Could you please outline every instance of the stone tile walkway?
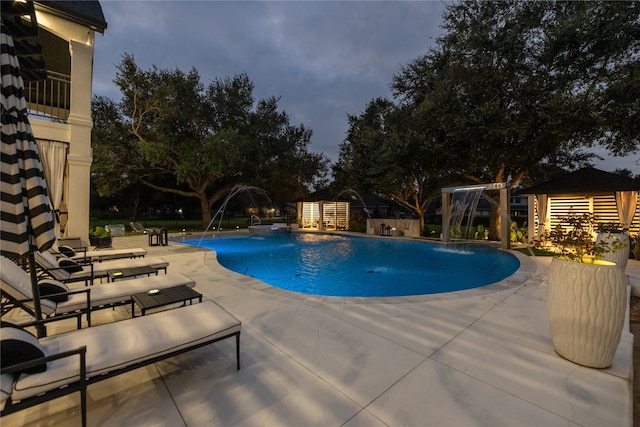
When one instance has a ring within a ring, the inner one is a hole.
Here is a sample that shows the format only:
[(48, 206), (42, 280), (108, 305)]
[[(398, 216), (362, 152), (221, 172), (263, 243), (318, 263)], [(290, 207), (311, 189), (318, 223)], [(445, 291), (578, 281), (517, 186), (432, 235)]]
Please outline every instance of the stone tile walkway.
[[(550, 259), (519, 256), (523, 266), (516, 277), (491, 289), (461, 292), (446, 296), (405, 298), (401, 300), (327, 299), (297, 295), (275, 289), (254, 279), (228, 271), (217, 264), (213, 252), (170, 241), (169, 246), (148, 248), (145, 235), (114, 238), (115, 248), (146, 247), (150, 256), (163, 256), (170, 262), (169, 272), (181, 272), (193, 278), (204, 298), (216, 301), (243, 322), (241, 349), (242, 369), (236, 372), (233, 341), (216, 344), (89, 386), (89, 425), (96, 426), (368, 426), (632, 426), (632, 357), (633, 337), (626, 327), (612, 367), (602, 370), (585, 368), (562, 359), (553, 350), (546, 314), (546, 278)], [(79, 424), (79, 396), (71, 395), (1, 419), (2, 427)], [(129, 318), (130, 308), (97, 311), (93, 320), (98, 323)], [(640, 262), (631, 260), (627, 271), (633, 284), (640, 286)], [(74, 326), (58, 322), (56, 334)]]

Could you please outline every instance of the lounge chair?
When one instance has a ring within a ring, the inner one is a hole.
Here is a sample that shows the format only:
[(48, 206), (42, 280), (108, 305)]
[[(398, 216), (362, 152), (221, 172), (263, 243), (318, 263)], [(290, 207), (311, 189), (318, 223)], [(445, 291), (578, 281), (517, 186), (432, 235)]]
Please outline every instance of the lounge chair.
[(91, 262), (101, 262), (105, 260), (123, 259), (130, 258), (142, 258), (146, 256), (147, 250), (143, 248), (113, 249), (109, 250), (77, 251), (69, 247), (54, 247), (53, 250), (54, 255), (58, 254), (62, 254), (76, 261)]
[[(159, 276), (154, 276), (121, 281), (116, 284), (105, 284), (79, 289), (70, 289), (60, 282), (53, 280), (47, 280), (41, 281), (41, 289), (48, 289), (49, 295), (41, 294), (41, 308), (43, 316), (50, 318), (76, 312), (86, 312), (88, 325), (91, 326), (91, 311), (131, 303), (131, 295), (153, 289), (162, 289), (182, 285), (194, 287), (196, 282), (182, 274), (168, 274)], [(5, 257), (0, 257), (0, 290), (2, 294), (8, 301), (2, 304), (2, 315), (14, 308), (21, 308), (31, 315), (35, 315), (34, 303), (31, 282), (29, 274), (13, 262)]]
[[(12, 339), (30, 350), (19, 353), (9, 345), (2, 344), (2, 374), (0, 378), (0, 415), (4, 416), (55, 398), (76, 392), (80, 392), (82, 425), (86, 426), (86, 394), (87, 386), (102, 380), (232, 337), (236, 337), (236, 367), (240, 370), (240, 342), (241, 322), (214, 302), (207, 301), (200, 303), (139, 317), (59, 334), (38, 339), (24, 330), (3, 325), (1, 334), (2, 340)], [(25, 369), (40, 366), (46, 361), (46, 372), (23, 373)], [(32, 352), (34, 360), (20, 363), (15, 360)], [(9, 359), (16, 362), (9, 365)]]
[(107, 277), (110, 271), (139, 267), (150, 267), (154, 269), (156, 273), (162, 269), (166, 274), (169, 263), (162, 258), (156, 257), (106, 261), (98, 263), (92, 263), (88, 265), (82, 264), (63, 256), (57, 258), (52, 254), (48, 252), (35, 252), (35, 260), (41, 271), (40, 277), (46, 275), (65, 283), (69, 282), (84, 281), (86, 285), (93, 284), (94, 278), (100, 278)]
[(130, 222), (130, 225), (133, 232), (146, 234), (149, 232), (155, 232), (160, 229), (153, 228), (149, 228), (145, 227), (139, 222)]

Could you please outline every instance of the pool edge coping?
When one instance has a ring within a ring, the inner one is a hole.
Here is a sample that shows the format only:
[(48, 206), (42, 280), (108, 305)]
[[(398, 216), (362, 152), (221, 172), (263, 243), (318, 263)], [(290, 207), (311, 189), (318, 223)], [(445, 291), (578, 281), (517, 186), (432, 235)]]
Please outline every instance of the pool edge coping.
[(249, 286), (253, 289), (273, 295), (311, 302), (339, 304), (396, 304), (441, 301), (482, 296), (488, 296), (503, 291), (514, 291), (523, 285), (533, 277), (537, 267), (535, 262), (531, 257), (512, 249), (499, 249), (516, 257), (520, 264), (517, 270), (509, 276), (497, 282), (477, 288), (441, 293), (406, 296), (378, 297), (351, 297), (314, 295), (291, 291), (276, 287), (253, 277), (238, 273), (223, 266), (218, 262), (216, 251), (199, 246), (198, 249), (206, 251), (205, 259), (207, 267), (211, 267), (207, 262), (211, 260), (215, 262), (215, 266), (222, 269), (230, 275), (237, 275), (244, 284)]

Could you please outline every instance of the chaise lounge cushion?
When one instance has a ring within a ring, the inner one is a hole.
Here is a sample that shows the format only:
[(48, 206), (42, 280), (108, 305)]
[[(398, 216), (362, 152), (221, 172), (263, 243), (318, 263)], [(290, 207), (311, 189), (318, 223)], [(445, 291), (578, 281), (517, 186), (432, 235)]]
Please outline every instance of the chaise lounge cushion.
[[(104, 306), (111, 304), (131, 301), (131, 295), (153, 289), (161, 289), (183, 285), (194, 287), (196, 282), (183, 274), (175, 273), (170, 274), (124, 280), (113, 283), (97, 284), (90, 288), (90, 302), (92, 308)], [(23, 304), (33, 309), (34, 305), (32, 301), (33, 297), (29, 274), (13, 262), (4, 256), (0, 256), (0, 285), (2, 292), (16, 300), (26, 300)], [(40, 288), (41, 294), (41, 305), (42, 313), (47, 317), (54, 315), (67, 313), (87, 308), (87, 298), (85, 293), (80, 293), (68, 295), (66, 300), (57, 303), (43, 296), (42, 288)], [(66, 287), (72, 291), (86, 288), (79, 284), (72, 284), (68, 286), (57, 281), (49, 279), (44, 279), (39, 283), (48, 283)]]
[[(236, 333), (241, 331), (241, 322), (211, 300), (201, 303), (140, 317), (73, 331), (42, 338), (39, 341), (46, 355), (51, 355), (86, 345), (87, 378), (93, 377), (140, 362), (188, 348)], [(52, 361), (48, 365), (48, 371), (31, 375), (21, 374), (14, 387), (12, 398), (16, 400), (27, 398), (74, 382), (79, 380), (77, 358), (72, 357)]]
[(145, 257), (147, 253), (147, 250), (143, 248), (130, 248), (126, 249), (98, 250), (93, 251), (81, 252), (68, 257), (77, 260), (82, 260), (87, 259), (93, 261), (101, 262), (107, 260), (134, 258)]
[[(0, 346), (0, 361), (1, 359), (0, 373), (6, 367), (44, 357), (44, 351), (36, 337), (23, 329), (3, 323), (0, 332), (1, 341)], [(41, 365), (27, 369), (21, 372), (32, 374), (46, 371), (47, 365), (44, 363)]]
[(68, 301), (70, 295), (59, 295), (51, 296), (49, 295), (64, 293), (69, 291), (69, 287), (65, 284), (61, 282), (54, 280), (46, 279), (38, 282), (39, 288), (39, 292), (41, 297), (58, 303)]
[[(135, 267), (150, 266), (157, 270), (168, 268), (169, 263), (160, 257), (128, 259), (101, 262), (93, 264), (93, 270), (94, 278), (105, 277), (108, 275), (108, 271)], [(50, 270), (50, 272), (56, 279), (66, 281), (74, 281), (85, 280), (91, 278), (91, 266), (81, 266), (82, 270), (72, 273), (57, 268), (60, 266), (54, 255), (46, 251), (44, 252), (35, 252), (35, 258), (37, 263), (41, 266)]]
[(60, 246), (57, 248), (58, 252), (67, 257), (70, 258), (74, 257), (76, 254), (75, 250), (69, 246), (63, 245), (64, 246)]
[(70, 259), (64, 258), (60, 258), (59, 261), (59, 266), (67, 271), (67, 272), (72, 273), (79, 272), (83, 271), (83, 268), (75, 261)]
[[(97, 284), (90, 288), (91, 305), (93, 308), (110, 304), (131, 301), (131, 295), (153, 289), (162, 289), (175, 286), (184, 285), (191, 287), (195, 287), (195, 282), (190, 278), (180, 273), (170, 274), (118, 281), (114, 283), (107, 283)], [(66, 301), (57, 303), (56, 313), (66, 313), (86, 308), (86, 296), (83, 294), (74, 294)], [(76, 288), (71, 287), (72, 290)]]
[[(16, 264), (4, 256), (0, 256), (0, 284), (2, 291), (7, 294), (12, 298), (16, 300), (28, 300), (33, 298), (32, 287), (29, 274), (27, 273)], [(41, 306), (42, 312), (45, 316), (49, 316), (55, 312), (56, 303), (50, 300), (45, 299), (41, 299)], [(29, 305), (33, 307), (34, 304)]]
[(106, 276), (107, 271), (130, 268), (134, 267), (149, 266), (158, 270), (167, 268), (169, 264), (166, 260), (161, 257), (144, 257), (146, 258), (127, 259), (113, 260), (105, 261), (93, 264), (94, 272), (96, 276), (101, 275)]

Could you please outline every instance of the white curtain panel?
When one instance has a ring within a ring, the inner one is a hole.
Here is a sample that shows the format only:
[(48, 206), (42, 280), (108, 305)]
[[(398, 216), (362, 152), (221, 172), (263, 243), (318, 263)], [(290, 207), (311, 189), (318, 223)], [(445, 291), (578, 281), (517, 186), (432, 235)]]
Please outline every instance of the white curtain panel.
[(622, 225), (624, 230), (627, 231), (631, 226), (638, 201), (638, 191), (624, 191), (620, 192), (616, 192), (615, 195), (618, 216)]
[(544, 234), (545, 230), (545, 225), (547, 213), (548, 195), (546, 194), (536, 194), (537, 203), (537, 207), (538, 223), (539, 223), (538, 228), (538, 237), (540, 237)]
[[(49, 196), (54, 210), (59, 211), (63, 197), (64, 185), (64, 179), (66, 167), (66, 163), (68, 144), (58, 141), (40, 140), (36, 140), (39, 148), (42, 165), (49, 192)], [(56, 237), (60, 237), (60, 225), (58, 221), (55, 221), (55, 227)]]

